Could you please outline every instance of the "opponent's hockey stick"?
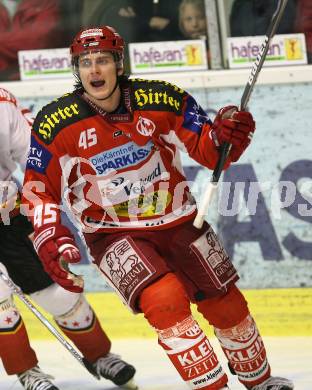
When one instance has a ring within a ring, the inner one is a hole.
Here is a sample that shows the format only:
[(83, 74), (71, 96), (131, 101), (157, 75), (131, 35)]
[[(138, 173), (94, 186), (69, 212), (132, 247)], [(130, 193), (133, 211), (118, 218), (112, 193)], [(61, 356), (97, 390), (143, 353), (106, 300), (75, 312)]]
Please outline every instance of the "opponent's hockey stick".
[(100, 376), (96, 372), (92, 365), (85, 357), (81, 356), (79, 352), (69, 343), (65, 339), (60, 333), (44, 316), (30, 301), (24, 294), (20, 288), (12, 281), (10, 277), (9, 277), (0, 270), (0, 277), (7, 285), (23, 302), (43, 324), (60, 342), (74, 357), (80, 364), (88, 370), (88, 372), (92, 374), (95, 378), (100, 379)]
[[(284, 11), (288, 0), (279, 0), (277, 7), (273, 15), (264, 40), (262, 44), (258, 55), (251, 69), (251, 71), (241, 99), (240, 110), (246, 109), (251, 94), (266, 57), (271, 40), (274, 35)], [(193, 224), (196, 228), (200, 229), (202, 226), (210, 204), (214, 194), (217, 189), (219, 180), (227, 157), (230, 151), (231, 145), (225, 142), (222, 146), (217, 164), (214, 170), (210, 181), (207, 186), (198, 209), (197, 215)]]

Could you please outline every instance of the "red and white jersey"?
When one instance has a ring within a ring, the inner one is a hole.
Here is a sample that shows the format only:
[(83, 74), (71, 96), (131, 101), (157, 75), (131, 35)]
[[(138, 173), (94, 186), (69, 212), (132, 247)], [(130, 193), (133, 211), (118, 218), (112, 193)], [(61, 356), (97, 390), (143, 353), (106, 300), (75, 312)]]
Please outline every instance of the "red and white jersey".
[(179, 150), (185, 151), (196, 161), (209, 168), (214, 168), (219, 155), (209, 135), (211, 123), (205, 112), (187, 92), (167, 82), (124, 78), (121, 84), (123, 111), (118, 110), (114, 113), (108, 114), (97, 108), (78, 91), (64, 95), (43, 108), (38, 114), (33, 126), (30, 152), (26, 170), (24, 186), (24, 203), (31, 208), (35, 206), (34, 224), (35, 228), (48, 223), (59, 222), (59, 207), (64, 197), (68, 200), (71, 210), (81, 224), (84, 231), (114, 231), (122, 229), (164, 229), (181, 223), (193, 217), (196, 209), (195, 201), (191, 195), (180, 161)]
[(14, 170), (17, 168), (17, 164), (24, 166), (26, 161), (30, 143), (30, 135), (32, 120), (29, 110), (22, 108), (16, 98), (9, 92), (2, 88), (0, 88), (0, 116), (1, 120), (0, 129), (0, 181), (9, 181)]

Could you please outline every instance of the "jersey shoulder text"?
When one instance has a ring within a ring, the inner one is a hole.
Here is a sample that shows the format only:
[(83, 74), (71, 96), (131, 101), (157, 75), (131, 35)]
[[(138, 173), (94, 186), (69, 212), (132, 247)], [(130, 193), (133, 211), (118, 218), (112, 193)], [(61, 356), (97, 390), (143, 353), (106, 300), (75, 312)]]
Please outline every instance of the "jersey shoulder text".
[(184, 90), (168, 82), (156, 80), (134, 79), (129, 79), (133, 96), (133, 100), (134, 108), (139, 110), (156, 111), (170, 111), (179, 115), (182, 111), (183, 99), (186, 94)]
[(76, 94), (74, 92), (63, 95), (59, 98), (54, 100), (40, 110), (37, 115), (33, 125), (33, 129), (37, 136), (46, 144), (51, 144), (59, 132), (69, 126), (81, 120), (95, 115), (94, 111), (90, 107), (87, 103)]

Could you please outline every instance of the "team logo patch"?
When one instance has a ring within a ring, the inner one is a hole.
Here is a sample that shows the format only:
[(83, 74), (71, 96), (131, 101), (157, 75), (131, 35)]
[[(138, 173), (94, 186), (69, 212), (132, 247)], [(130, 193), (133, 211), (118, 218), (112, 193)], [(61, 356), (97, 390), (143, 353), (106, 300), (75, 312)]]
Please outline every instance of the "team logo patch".
[(27, 160), (27, 169), (31, 169), (39, 173), (44, 174), (47, 168), (52, 157), (52, 154), (45, 148), (37, 142), (35, 138), (31, 135), (31, 144), (30, 149)]
[(200, 133), (203, 125), (206, 123), (212, 124), (207, 114), (190, 95), (187, 99), (187, 104), (185, 112), (184, 117), (183, 127), (188, 129), (196, 133)]
[(206, 233), (201, 236), (190, 245), (191, 250), (194, 253), (201, 263), (214, 284), (219, 289), (227, 285), (231, 280), (235, 280), (237, 277), (237, 272), (225, 250), (219, 241), (216, 235), (211, 227), (209, 227)]
[(145, 257), (143, 257), (135, 249), (130, 238), (125, 238), (109, 246), (106, 250), (99, 266), (100, 269), (108, 280), (110, 284), (114, 286), (116, 290), (120, 293), (123, 299), (127, 304), (131, 304), (131, 299), (133, 295), (144, 281), (148, 279), (151, 275), (155, 273), (155, 270)]
[(152, 120), (140, 116), (136, 126), (136, 131), (137, 129), (138, 133), (144, 136), (151, 136), (154, 132), (156, 128), (155, 124)]

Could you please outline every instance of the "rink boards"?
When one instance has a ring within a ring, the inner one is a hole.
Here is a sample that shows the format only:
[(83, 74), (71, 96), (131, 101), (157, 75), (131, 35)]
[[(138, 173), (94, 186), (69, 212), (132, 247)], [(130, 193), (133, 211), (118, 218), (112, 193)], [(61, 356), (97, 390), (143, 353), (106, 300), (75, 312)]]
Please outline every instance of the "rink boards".
[[(312, 288), (294, 288), (291, 289), (243, 290), (245, 297), (261, 331), (264, 336), (312, 336)], [(151, 338), (155, 337), (154, 331), (148, 325), (142, 315), (133, 315), (121, 302), (115, 293), (111, 292), (101, 292), (97, 293), (87, 293), (88, 300), (92, 305), (99, 317), (108, 334), (113, 338)], [(21, 311), (31, 338), (35, 340), (52, 339), (52, 336), (29, 310), (16, 298), (14, 298)], [(212, 331), (193, 306), (192, 308), (195, 317), (208, 334), (212, 335)], [(52, 318), (45, 313), (50, 320)]]

